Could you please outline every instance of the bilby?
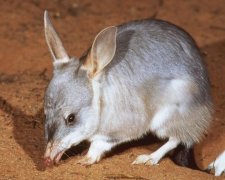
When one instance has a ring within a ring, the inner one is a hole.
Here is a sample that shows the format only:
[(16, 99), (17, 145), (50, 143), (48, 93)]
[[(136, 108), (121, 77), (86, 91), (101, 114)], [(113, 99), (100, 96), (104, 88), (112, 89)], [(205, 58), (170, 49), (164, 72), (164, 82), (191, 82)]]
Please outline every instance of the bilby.
[(151, 133), (162, 139), (169, 139), (164, 145), (151, 154), (139, 155), (132, 164), (148, 164), (155, 165), (170, 151), (182, 144), (185, 148), (185, 152), (189, 152), (195, 143), (199, 142), (209, 126), (211, 121), (212, 111), (212, 103), (208, 75), (199, 50), (196, 44), (189, 34), (180, 28), (168, 22), (150, 19), (133, 21), (117, 26), (110, 26), (101, 31), (95, 38), (91, 48), (79, 59), (68, 55), (46, 12), (45, 11), (44, 20), (46, 42), (52, 56), (54, 69), (52, 78), (46, 91), (44, 108), (46, 117), (45, 124), (45, 132), (47, 144), (45, 155), (45, 161), (47, 165), (58, 162), (64, 152), (72, 146), (75, 146), (86, 139), (91, 143), (87, 155), (79, 163), (85, 165), (97, 163), (107, 151), (122, 143), (143, 137), (146, 133)]

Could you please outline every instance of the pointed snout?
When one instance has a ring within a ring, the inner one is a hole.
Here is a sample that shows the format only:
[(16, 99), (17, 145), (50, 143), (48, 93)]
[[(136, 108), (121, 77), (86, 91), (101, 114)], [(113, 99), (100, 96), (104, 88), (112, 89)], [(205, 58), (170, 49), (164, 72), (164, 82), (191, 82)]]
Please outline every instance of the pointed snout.
[(45, 159), (44, 157), (44, 165), (45, 167), (49, 167), (53, 166), (54, 163), (53, 162), (50, 157), (46, 157)]
[(44, 163), (45, 167), (49, 167), (55, 165), (53, 164), (58, 164), (61, 158), (65, 151), (66, 150), (58, 150), (57, 147), (58, 146), (56, 146), (51, 142), (50, 141), (47, 145), (46, 150), (44, 156)]
[(49, 142), (47, 145), (46, 150), (44, 156), (44, 163), (45, 167), (49, 167), (53, 165), (54, 164), (53, 161), (50, 156), (52, 149), (52, 143)]

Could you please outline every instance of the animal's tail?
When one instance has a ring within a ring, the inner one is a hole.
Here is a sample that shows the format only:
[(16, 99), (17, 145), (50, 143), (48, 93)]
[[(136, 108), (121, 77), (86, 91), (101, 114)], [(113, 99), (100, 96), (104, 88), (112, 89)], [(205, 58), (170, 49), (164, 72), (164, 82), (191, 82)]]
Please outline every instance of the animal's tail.
[(176, 164), (180, 166), (186, 167), (196, 170), (200, 170), (200, 169), (197, 165), (195, 160), (194, 155), (193, 147), (189, 148), (187, 148), (187, 147), (183, 145), (180, 145), (175, 149), (172, 159), (174, 162)]

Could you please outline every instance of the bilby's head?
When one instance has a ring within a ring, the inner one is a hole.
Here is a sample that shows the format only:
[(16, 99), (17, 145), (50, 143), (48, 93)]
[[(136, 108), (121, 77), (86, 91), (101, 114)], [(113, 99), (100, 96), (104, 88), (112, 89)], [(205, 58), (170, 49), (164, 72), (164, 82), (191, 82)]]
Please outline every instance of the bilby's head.
[(90, 50), (87, 54), (84, 59), (80, 60), (76, 58), (70, 58), (65, 50), (62, 43), (51, 22), (46, 11), (44, 16), (45, 32), (46, 41), (53, 59), (53, 68), (54, 66), (53, 76), (49, 84), (45, 94), (45, 100), (44, 109), (46, 118), (45, 123), (45, 133), (47, 144), (46, 151), (44, 156), (46, 165), (57, 163), (60, 159), (64, 152), (72, 146), (79, 144), (81, 141), (89, 139), (96, 131), (98, 127), (98, 122), (97, 114), (93, 105), (93, 99), (94, 95), (93, 86), (93, 82), (97, 76), (99, 77), (103, 71), (104, 67), (111, 61), (115, 53), (116, 45), (116, 35), (117, 27), (109, 27), (98, 34)]

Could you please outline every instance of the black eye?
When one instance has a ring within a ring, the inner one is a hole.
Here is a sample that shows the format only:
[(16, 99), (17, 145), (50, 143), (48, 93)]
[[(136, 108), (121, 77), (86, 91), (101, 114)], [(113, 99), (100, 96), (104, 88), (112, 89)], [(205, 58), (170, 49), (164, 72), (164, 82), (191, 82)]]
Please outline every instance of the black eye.
[(74, 123), (75, 119), (75, 115), (74, 114), (70, 114), (67, 118), (66, 120), (68, 125), (72, 125)]

